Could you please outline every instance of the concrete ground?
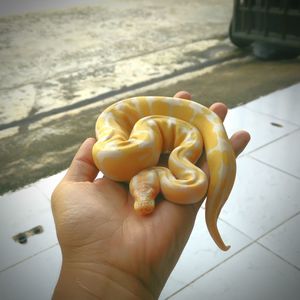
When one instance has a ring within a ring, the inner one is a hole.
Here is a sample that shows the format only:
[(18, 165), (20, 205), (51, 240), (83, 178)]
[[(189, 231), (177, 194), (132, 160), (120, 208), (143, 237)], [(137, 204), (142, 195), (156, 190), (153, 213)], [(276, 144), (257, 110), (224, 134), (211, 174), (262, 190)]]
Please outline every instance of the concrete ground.
[(198, 0), (128, 1), (114, 0), (112, 1), (92, 1), (90, 6), (69, 7), (63, 10), (43, 11), (18, 15), (4, 16), (0, 18), (0, 159), (2, 167), (0, 173), (0, 193), (14, 190), (39, 179), (56, 173), (66, 168), (79, 145), (88, 136), (93, 136), (95, 120), (101, 111), (112, 102), (129, 96), (146, 95), (166, 95), (170, 96), (183, 89), (191, 92), (195, 100), (207, 105), (217, 101), (224, 101), (230, 108), (300, 81), (300, 70), (299, 59), (274, 61), (261, 61), (252, 56), (251, 50), (243, 51), (233, 46), (228, 39), (228, 29), (232, 13), (232, 2), (219, 0)]

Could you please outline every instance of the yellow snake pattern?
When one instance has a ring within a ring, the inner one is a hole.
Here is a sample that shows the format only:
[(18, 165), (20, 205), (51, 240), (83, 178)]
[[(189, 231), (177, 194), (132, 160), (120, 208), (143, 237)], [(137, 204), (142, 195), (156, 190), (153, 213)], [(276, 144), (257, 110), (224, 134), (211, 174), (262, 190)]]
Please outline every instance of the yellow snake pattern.
[[(213, 112), (206, 107), (193, 101), (184, 99), (165, 97), (136, 97), (120, 101), (106, 108), (99, 116), (96, 123), (96, 135), (97, 141), (93, 148), (93, 159), (98, 169), (107, 177), (116, 181), (129, 183), (130, 192), (134, 199), (134, 209), (143, 215), (150, 213), (154, 210), (156, 196), (160, 193), (169, 201), (179, 204), (191, 204), (203, 201), (206, 195), (205, 216), (208, 229), (216, 244), (223, 250), (230, 248), (224, 244), (217, 227), (217, 220), (221, 210), (230, 193), (234, 182), (236, 171), (235, 155), (220, 118)], [(204, 148), (209, 170), (209, 180), (205, 174), (196, 164), (202, 154)], [(168, 168), (158, 164), (162, 153), (169, 153)]]

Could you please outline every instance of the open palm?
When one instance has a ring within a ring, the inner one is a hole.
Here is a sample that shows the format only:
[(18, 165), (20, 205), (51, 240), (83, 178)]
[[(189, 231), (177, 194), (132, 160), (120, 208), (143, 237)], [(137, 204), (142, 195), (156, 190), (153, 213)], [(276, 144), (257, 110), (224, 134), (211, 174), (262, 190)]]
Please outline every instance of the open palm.
[[(64, 263), (83, 265), (93, 265), (93, 269), (99, 267), (111, 268), (134, 277), (151, 291), (154, 297), (158, 296), (183, 249), (191, 232), (200, 204), (182, 206), (162, 200), (157, 203), (154, 213), (147, 216), (140, 216), (133, 209), (133, 200), (129, 193), (126, 185), (115, 182), (105, 177), (95, 180), (98, 171), (93, 162), (92, 155), (92, 148), (96, 140), (90, 137), (82, 145), (75, 157), (65, 177), (55, 190), (52, 196), (52, 206), (58, 237), (62, 250)], [(249, 140), (249, 135), (244, 132), (239, 132), (231, 139), (233, 147), (237, 155), (243, 150)], [(216, 104), (211, 108), (224, 120), (227, 110), (223, 104)], [(176, 97), (191, 98), (187, 93), (177, 93)]]

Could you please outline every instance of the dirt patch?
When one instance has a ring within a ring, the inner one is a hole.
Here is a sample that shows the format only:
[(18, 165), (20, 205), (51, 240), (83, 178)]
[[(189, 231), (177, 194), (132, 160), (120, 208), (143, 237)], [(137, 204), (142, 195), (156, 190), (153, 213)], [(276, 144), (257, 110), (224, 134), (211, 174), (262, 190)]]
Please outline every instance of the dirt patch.
[[(0, 176), (0, 194), (17, 189), (34, 182), (41, 178), (52, 175), (67, 168), (81, 142), (87, 137), (94, 135), (94, 125), (100, 111), (94, 108), (68, 113), (61, 118), (44, 123), (43, 127), (34, 129), (20, 128), (18, 133), (7, 138), (1, 139), (0, 150), (1, 171)], [(284, 88), (300, 81), (300, 67), (299, 60), (289, 60), (273, 62), (254, 60), (238, 62), (217, 67), (210, 73), (187, 80), (180, 80), (175, 84), (140, 93), (146, 95), (160, 95), (171, 96), (180, 90), (186, 90), (191, 92), (195, 100), (200, 100), (202, 104), (208, 106), (214, 102), (221, 101), (232, 107), (250, 101), (279, 89)], [(136, 96), (132, 91), (132, 96)]]

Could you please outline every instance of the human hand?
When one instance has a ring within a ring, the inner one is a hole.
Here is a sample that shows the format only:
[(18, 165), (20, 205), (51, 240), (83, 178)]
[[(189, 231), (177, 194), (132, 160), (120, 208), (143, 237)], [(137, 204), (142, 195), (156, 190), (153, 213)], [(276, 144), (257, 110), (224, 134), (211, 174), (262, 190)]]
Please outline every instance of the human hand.
[[(160, 201), (156, 206), (154, 213), (148, 216), (140, 216), (133, 209), (133, 200), (126, 185), (115, 182), (107, 178), (95, 179), (98, 173), (92, 158), (92, 148), (96, 139), (90, 138), (83, 143), (75, 156), (67, 173), (52, 195), (52, 206), (55, 223), (63, 258), (61, 274), (54, 295), (54, 299), (87, 299), (97, 297), (107, 299), (157, 299), (168, 277), (175, 265), (190, 235), (200, 205), (179, 205), (166, 201)], [(235, 134), (231, 139), (233, 148), (237, 156), (245, 148), (250, 138), (247, 132), (242, 131)], [(210, 107), (223, 121), (227, 112), (227, 107), (219, 102)], [(178, 92), (175, 97), (190, 99), (191, 95), (186, 92)], [(204, 162), (202, 167), (208, 173)]]

